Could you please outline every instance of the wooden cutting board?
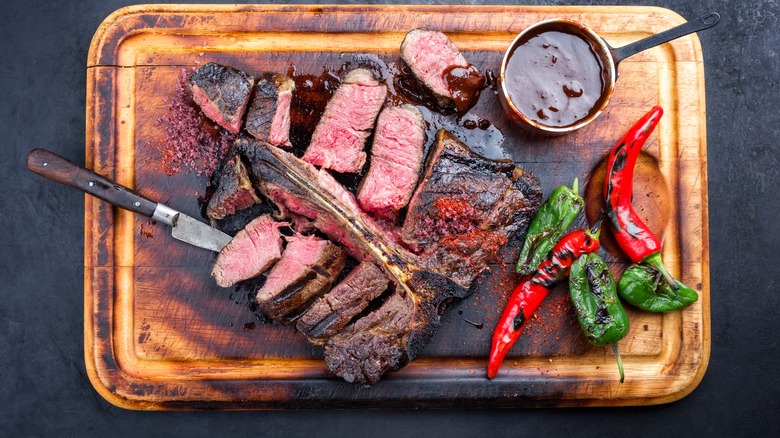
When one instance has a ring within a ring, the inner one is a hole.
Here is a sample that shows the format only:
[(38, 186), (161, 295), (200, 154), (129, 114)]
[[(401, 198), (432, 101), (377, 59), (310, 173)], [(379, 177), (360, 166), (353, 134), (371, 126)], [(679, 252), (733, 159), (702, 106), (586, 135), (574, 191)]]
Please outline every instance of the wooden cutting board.
[[(553, 188), (578, 178), (589, 195), (598, 184), (587, 185), (595, 168), (622, 134), (655, 103), (667, 112), (649, 142), (637, 177), (636, 204), (664, 239), (663, 257), (672, 274), (700, 292), (700, 300), (684, 310), (658, 315), (628, 307), (632, 329), (620, 343), (627, 379), (620, 385), (612, 351), (587, 344), (568, 302), (566, 284), (555, 288), (506, 359), (499, 377), (489, 382), (484, 374), (492, 331), (509, 292), (517, 282), (509, 263), (492, 265), (469, 298), (455, 305), (443, 318), (443, 325), (420, 358), (369, 388), (344, 382), (328, 374), (320, 348), (310, 346), (293, 328), (259, 322), (249, 308), (246, 292), (218, 288), (208, 274), (215, 254), (173, 240), (162, 226), (87, 196), (85, 204), (85, 352), (88, 375), (98, 392), (113, 404), (130, 409), (225, 409), (345, 407), (446, 407), (632, 405), (664, 403), (682, 398), (695, 388), (705, 372), (710, 352), (708, 213), (703, 60), (698, 38), (691, 35), (625, 60), (620, 66), (620, 78), (609, 108), (596, 122), (572, 135), (551, 139), (529, 137), (503, 115), (494, 92), (485, 92), (472, 113), (490, 121), (505, 137), (501, 150), (540, 179), (546, 197)], [(517, 33), (537, 21), (561, 16), (589, 25), (615, 47), (683, 23), (682, 17), (665, 9), (644, 7), (362, 6), (139, 6), (123, 8), (105, 19), (94, 36), (88, 57), (86, 158), (88, 167), (197, 218), (207, 181), (191, 172), (167, 176), (159, 164), (164, 125), (160, 123), (181, 72), (213, 60), (252, 72), (295, 70), (315, 75), (368, 53), (389, 65), (400, 67), (398, 47), (408, 29), (423, 27), (446, 32), (475, 66), (498, 72), (503, 52)], [(602, 253), (617, 273), (626, 266), (626, 259), (606, 241)]]

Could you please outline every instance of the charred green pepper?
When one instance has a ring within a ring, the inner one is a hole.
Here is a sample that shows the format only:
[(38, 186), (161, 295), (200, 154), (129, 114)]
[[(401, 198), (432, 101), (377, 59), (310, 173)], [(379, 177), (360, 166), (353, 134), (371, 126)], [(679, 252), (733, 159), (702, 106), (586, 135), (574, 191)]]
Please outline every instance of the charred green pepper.
[(571, 266), (569, 284), (570, 296), (578, 317), (579, 322), (589, 341), (596, 346), (611, 344), (617, 360), (620, 376), (620, 382), (624, 382), (624, 373), (621, 359), (617, 347), (617, 342), (626, 336), (629, 328), (629, 319), (619, 300), (615, 282), (606, 264), (601, 257), (594, 253), (580, 256)]
[(654, 312), (662, 312), (680, 309), (698, 300), (698, 295), (696, 291), (686, 286), (678, 280), (674, 280), (676, 284), (672, 285), (665, 279), (663, 273), (652, 266), (633, 264), (623, 274), (618, 285), (618, 291), (621, 297), (629, 303), (642, 309)]
[(515, 271), (521, 275), (527, 275), (534, 272), (550, 251), (561, 238), (578, 214), (583, 210), (584, 200), (578, 193), (578, 181), (575, 177), (572, 188), (565, 186), (557, 187), (540, 208), (529, 226), (523, 247), (519, 256)]

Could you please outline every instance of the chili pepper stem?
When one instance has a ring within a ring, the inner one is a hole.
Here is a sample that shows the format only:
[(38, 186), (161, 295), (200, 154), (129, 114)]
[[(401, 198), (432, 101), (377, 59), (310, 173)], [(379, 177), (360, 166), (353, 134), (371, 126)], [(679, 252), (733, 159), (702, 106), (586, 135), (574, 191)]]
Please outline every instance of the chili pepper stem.
[(670, 275), (663, 264), (660, 253), (659, 251), (648, 256), (641, 261), (653, 267), (661, 273), (672, 289), (677, 290), (679, 287), (676, 280)]
[(574, 194), (578, 194), (578, 179), (576, 176), (573, 182), (572, 191)]
[(617, 343), (613, 343), (611, 344), (614, 355), (615, 355), (618, 367), (620, 376), (620, 384), (624, 383), (624, 370), (622, 360), (618, 349), (618, 345)]

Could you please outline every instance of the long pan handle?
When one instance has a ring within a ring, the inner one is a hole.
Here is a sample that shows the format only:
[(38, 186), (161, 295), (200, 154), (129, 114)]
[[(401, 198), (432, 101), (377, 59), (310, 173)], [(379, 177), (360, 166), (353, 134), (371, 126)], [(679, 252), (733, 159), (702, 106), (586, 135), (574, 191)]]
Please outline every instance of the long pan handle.
[(147, 216), (152, 217), (158, 204), (129, 189), (98, 174), (45, 149), (34, 149), (27, 155), (27, 167), (33, 172), (44, 177), (77, 189), (99, 198), (116, 206)]

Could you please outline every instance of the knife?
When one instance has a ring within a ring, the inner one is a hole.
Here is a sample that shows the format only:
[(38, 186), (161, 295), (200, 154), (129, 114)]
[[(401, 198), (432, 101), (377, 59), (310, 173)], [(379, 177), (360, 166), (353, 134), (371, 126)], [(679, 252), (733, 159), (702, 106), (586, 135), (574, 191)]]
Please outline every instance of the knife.
[(32, 172), (57, 182), (76, 188), (121, 208), (150, 217), (155, 220), (172, 226), (172, 236), (177, 239), (196, 246), (218, 252), (232, 239), (230, 236), (206, 224), (173, 209), (161, 203), (157, 203), (129, 189), (98, 174), (45, 149), (34, 149), (27, 155), (27, 166)]

